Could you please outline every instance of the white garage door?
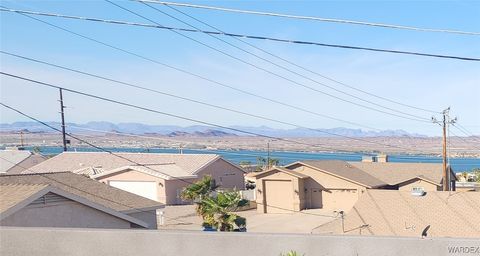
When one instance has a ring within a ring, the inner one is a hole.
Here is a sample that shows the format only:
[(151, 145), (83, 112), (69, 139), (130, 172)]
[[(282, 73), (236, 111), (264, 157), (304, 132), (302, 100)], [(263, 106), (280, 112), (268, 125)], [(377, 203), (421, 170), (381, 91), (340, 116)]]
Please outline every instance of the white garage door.
[(141, 196), (147, 198), (157, 201), (157, 189), (156, 182), (144, 181), (109, 181), (109, 185)]

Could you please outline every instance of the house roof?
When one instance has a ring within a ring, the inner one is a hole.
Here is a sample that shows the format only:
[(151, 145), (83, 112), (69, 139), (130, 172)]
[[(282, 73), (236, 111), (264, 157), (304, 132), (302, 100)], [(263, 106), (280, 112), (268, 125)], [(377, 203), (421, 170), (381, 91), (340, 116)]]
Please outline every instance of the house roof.
[(142, 221), (112, 209), (91, 201), (87, 199), (54, 187), (55, 186), (44, 184), (0, 184), (0, 215), (2, 220), (26, 206), (33, 202), (35, 200), (47, 194), (52, 193), (101, 211), (116, 217), (138, 225), (147, 228), (148, 224)]
[[(367, 190), (349, 212), (344, 216), (345, 234), (356, 234), (390, 236), (406, 236), (421, 237), (423, 230), (430, 226), (427, 232), (427, 237), (480, 237), (480, 224), (478, 220), (480, 209), (480, 193), (472, 192), (429, 191), (423, 196), (414, 196), (409, 192), (394, 190)], [(325, 233), (342, 234), (341, 220), (337, 219), (314, 230), (314, 233)]]
[(0, 216), (6, 211), (11, 208), (48, 187), (48, 184), (0, 184)]
[(287, 169), (293, 168), (296, 165), (305, 165), (317, 170), (322, 171), (349, 181), (365, 186), (369, 188), (374, 188), (386, 185), (386, 183), (379, 179), (353, 166), (347, 162), (339, 160), (303, 160), (300, 162), (296, 162), (286, 166)]
[(171, 163), (165, 164), (159, 164), (140, 166), (125, 166), (114, 169), (96, 174), (90, 177), (96, 179), (100, 178), (121, 172), (132, 170), (140, 172), (157, 177), (168, 180), (175, 179), (183, 179), (196, 178), (197, 176), (189, 173), (185, 171), (181, 168), (175, 164)]
[[(35, 154), (27, 150), (0, 150), (0, 173), (12, 173), (13, 169), (23, 170), (20, 168), (15, 168), (20, 164), (24, 168), (28, 168), (35, 164), (42, 162), (46, 158), (38, 154)], [(31, 163), (26, 163), (26, 160), (31, 158)], [(22, 162), (24, 163), (23, 166)]]
[(442, 172), (442, 164), (438, 163), (398, 163), (388, 162), (384, 163), (378, 162), (349, 162), (350, 164), (379, 179), (390, 185), (395, 185), (415, 178), (419, 178), (441, 185), (443, 177)]
[(285, 173), (292, 176), (302, 179), (304, 178), (308, 178), (310, 176), (294, 171), (290, 170), (286, 168), (280, 167), (274, 167), (270, 169), (265, 171), (255, 173), (250, 177), (255, 177), (262, 176), (269, 173), (276, 171), (281, 171), (279, 172)]
[(107, 172), (121, 167), (130, 166), (150, 166), (165, 164), (174, 164), (183, 170), (184, 173), (191, 175), (195, 174), (212, 162), (221, 157), (215, 154), (174, 154), (152, 153), (115, 153), (115, 155), (105, 152), (64, 152), (37, 165), (30, 168), (23, 173), (40, 172), (62, 172), (67, 171), (71, 172), (90, 171), (89, 167), (93, 168), (98, 171)]
[(0, 184), (36, 185), (49, 185), (67, 192), (87, 199), (93, 202), (123, 213), (162, 208), (164, 205), (160, 203), (137, 195), (123, 190), (112, 187), (82, 175), (67, 172), (59, 173), (41, 173), (37, 174), (3, 175), (0, 176)]

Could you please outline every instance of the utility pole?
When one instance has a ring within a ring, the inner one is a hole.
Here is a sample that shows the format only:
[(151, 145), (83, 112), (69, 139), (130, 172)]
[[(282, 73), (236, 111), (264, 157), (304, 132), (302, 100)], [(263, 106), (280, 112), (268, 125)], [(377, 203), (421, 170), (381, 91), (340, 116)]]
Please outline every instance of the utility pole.
[(67, 142), (65, 128), (64, 111), (65, 107), (63, 103), (63, 97), (62, 88), (59, 88), (60, 102), (60, 108), (61, 118), (62, 126), (61, 124), (62, 130), (63, 147), (63, 151), (66, 152), (67, 150)]
[(443, 190), (445, 191), (449, 191), (451, 190), (450, 185), (450, 177), (448, 168), (447, 163), (447, 133), (448, 125), (453, 124), (455, 123), (457, 118), (452, 119), (451, 120), (449, 115), (450, 107), (448, 107), (448, 108), (442, 111), (442, 121), (438, 121), (435, 117), (432, 117), (432, 121), (442, 126), (442, 136), (443, 134), (442, 142), (443, 148), (442, 147), (442, 152), (443, 186)]

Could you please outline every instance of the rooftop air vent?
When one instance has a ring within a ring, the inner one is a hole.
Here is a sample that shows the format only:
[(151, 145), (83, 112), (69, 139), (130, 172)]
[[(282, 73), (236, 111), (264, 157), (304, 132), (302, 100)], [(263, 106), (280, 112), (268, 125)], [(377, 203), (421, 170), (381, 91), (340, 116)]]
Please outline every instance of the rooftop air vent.
[(414, 187), (413, 189), (412, 187), (411, 194), (413, 196), (418, 196), (416, 197), (424, 196), (425, 194), (425, 192), (423, 188), (421, 187)]

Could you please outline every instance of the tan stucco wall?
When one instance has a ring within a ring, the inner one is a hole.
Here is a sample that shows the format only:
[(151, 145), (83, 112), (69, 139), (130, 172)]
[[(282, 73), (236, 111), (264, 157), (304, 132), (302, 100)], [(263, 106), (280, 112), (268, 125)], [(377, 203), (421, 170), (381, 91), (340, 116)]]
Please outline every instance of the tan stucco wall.
[[(366, 191), (366, 187), (360, 185), (343, 179), (317, 170), (306, 166), (300, 166), (292, 170), (309, 176), (310, 178), (304, 180), (305, 207), (307, 208), (311, 205), (322, 205), (322, 208), (348, 211), (356, 202), (361, 195)], [(320, 198), (311, 199), (311, 189), (320, 189), (324, 190), (321, 198), (322, 202), (314, 202), (310, 200), (320, 200)], [(331, 198), (332, 193), (327, 192), (332, 190), (336, 191), (343, 190), (347, 190), (351, 192), (339, 192), (342, 193), (348, 193), (346, 194), (342, 194), (341, 200), (336, 200), (336, 198)]]
[(399, 184), (399, 190), (402, 191), (410, 191), (415, 187), (423, 187), (424, 191), (434, 191), (441, 190), (442, 187), (440, 186), (436, 186), (436, 185), (425, 181), (420, 179), (415, 179), (411, 181), (405, 183)]
[(130, 222), (121, 219), (98, 210), (73, 201), (69, 201), (67, 202), (51, 203), (44, 206), (27, 206), (4, 219), (0, 223), (1, 226), (41, 227), (53, 227), (76, 228), (102, 228), (125, 229), (130, 228)]
[[(261, 176), (256, 178), (257, 207), (257, 211), (261, 213), (266, 213), (268, 201), (282, 200), (283, 193), (268, 193), (268, 198), (266, 198), (265, 191), (265, 181), (288, 181), (292, 182), (292, 194), (293, 198), (291, 206), (285, 208), (294, 211), (299, 211), (304, 209), (304, 204), (303, 181), (295, 177), (278, 171), (270, 172), (267, 176)], [(290, 212), (286, 210), (282, 212), (288, 212)], [(282, 211), (274, 211), (276, 212), (280, 212)], [(290, 199), (287, 200), (290, 201)]]
[(107, 184), (109, 184), (109, 181), (152, 181), (156, 182), (157, 194), (157, 201), (163, 203), (167, 203), (167, 197), (165, 191), (165, 180), (157, 177), (140, 172), (132, 170), (121, 172), (110, 176), (106, 176), (99, 179), (98, 180)]
[(179, 191), (180, 191), (190, 183), (195, 181), (206, 175), (211, 175), (216, 181), (220, 188), (241, 190), (244, 189), (244, 172), (239, 168), (229, 163), (222, 159), (218, 159), (197, 173), (198, 179), (183, 179), (181, 180), (177, 179), (167, 180), (133, 170), (129, 170), (122, 172), (99, 178), (98, 180), (107, 184), (111, 181), (155, 181), (157, 185), (157, 201), (166, 204), (178, 204), (185, 203), (177, 197)]
[(211, 175), (215, 180), (218, 186), (220, 184), (220, 188), (231, 189), (243, 190), (245, 186), (244, 173), (241, 168), (234, 165), (220, 158), (215, 161), (197, 173), (200, 177), (207, 175)]

